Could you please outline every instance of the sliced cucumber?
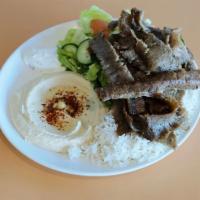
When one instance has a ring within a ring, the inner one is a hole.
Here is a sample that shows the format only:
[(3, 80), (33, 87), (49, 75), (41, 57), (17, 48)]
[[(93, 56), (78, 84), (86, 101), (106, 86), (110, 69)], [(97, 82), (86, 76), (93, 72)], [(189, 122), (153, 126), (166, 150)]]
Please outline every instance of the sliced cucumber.
[(77, 59), (80, 63), (85, 64), (90, 64), (92, 62), (90, 53), (88, 49), (89, 49), (89, 39), (85, 40), (82, 42), (80, 44), (77, 51)]
[(75, 58), (77, 53), (77, 49), (78, 49), (76, 45), (74, 44), (70, 44), (72, 43), (68, 44), (67, 44), (62, 47), (62, 51), (63, 50), (65, 55), (68, 57)]

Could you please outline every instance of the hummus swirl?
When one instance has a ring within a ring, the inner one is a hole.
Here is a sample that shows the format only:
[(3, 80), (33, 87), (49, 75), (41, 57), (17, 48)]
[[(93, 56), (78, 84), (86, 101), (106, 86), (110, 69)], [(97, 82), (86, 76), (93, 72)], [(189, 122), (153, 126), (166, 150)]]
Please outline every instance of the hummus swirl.
[(78, 145), (86, 141), (95, 125), (99, 124), (104, 109), (95, 93), (91, 84), (80, 76), (72, 72), (60, 72), (56, 73), (43, 75), (25, 86), (18, 91), (11, 97), (10, 106), (10, 112), (12, 120), (17, 129), (26, 140), (49, 150), (60, 152), (66, 152), (69, 146)]

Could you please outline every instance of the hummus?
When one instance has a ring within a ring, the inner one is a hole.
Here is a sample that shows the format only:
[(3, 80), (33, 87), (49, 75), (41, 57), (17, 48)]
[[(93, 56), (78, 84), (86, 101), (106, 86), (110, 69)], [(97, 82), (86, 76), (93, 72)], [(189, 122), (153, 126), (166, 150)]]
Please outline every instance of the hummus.
[(93, 127), (99, 123), (104, 110), (91, 84), (79, 75), (71, 72), (58, 72), (60, 73), (46, 74), (22, 88), (11, 97), (10, 106), (10, 112), (12, 120), (17, 129), (27, 141), (38, 145), (49, 150), (60, 152), (66, 152), (69, 146), (79, 145), (86, 141), (89, 137)]

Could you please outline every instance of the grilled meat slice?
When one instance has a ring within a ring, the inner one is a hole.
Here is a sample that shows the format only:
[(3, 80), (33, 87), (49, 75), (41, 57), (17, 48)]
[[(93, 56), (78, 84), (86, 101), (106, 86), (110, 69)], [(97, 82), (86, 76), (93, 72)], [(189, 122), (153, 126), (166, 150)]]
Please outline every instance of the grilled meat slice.
[[(137, 54), (137, 58), (142, 58), (142, 62), (139, 63), (145, 63), (146, 67), (142, 70), (155, 71), (171, 71), (181, 69), (183, 65), (190, 69), (194, 69), (194, 63), (189, 50), (185, 45), (180, 33), (180, 29), (174, 29), (166, 27), (162, 29), (157, 28), (146, 25), (143, 19), (143, 11), (142, 11), (135, 8), (131, 10), (131, 14), (125, 11), (122, 11), (120, 19), (118, 20), (118, 24), (121, 31), (119, 35), (127, 39), (123, 43), (132, 47), (129, 51), (124, 54), (126, 58), (128, 54), (128, 61), (133, 61), (133, 57)], [(118, 45), (118, 47), (122, 47), (122, 45)], [(124, 58), (123, 54), (120, 55)]]
[(131, 10), (132, 25), (131, 27), (135, 34), (135, 37), (143, 41), (143, 42), (148, 50), (144, 51), (140, 51), (138, 52), (140, 56), (144, 59), (145, 63), (146, 64), (149, 71), (161, 71), (176, 70), (181, 68), (182, 67), (178, 64), (177, 64), (176, 60), (173, 56), (172, 50), (171, 49), (169, 45), (165, 45), (165, 43), (157, 37), (154, 34), (147, 30), (145, 28), (142, 24), (143, 18), (143, 13), (142, 11), (135, 8)]
[(126, 39), (124, 43), (125, 43), (132, 47), (132, 49), (136, 52), (138, 57), (142, 59), (144, 59), (144, 54), (146, 54), (149, 50), (149, 49), (145, 43), (140, 39), (138, 38), (133, 30), (130, 26), (131, 26), (131, 15), (125, 11), (122, 11), (121, 16), (121, 18), (119, 20), (120, 35), (121, 37)]
[(137, 51), (145, 51), (146, 47), (144, 43), (136, 38), (131, 34), (133, 34), (130, 27), (131, 23), (131, 19), (129, 14), (125, 11), (122, 11), (121, 16), (118, 22), (120, 29), (124, 31), (119, 34), (113, 34), (109, 39), (119, 55), (127, 64), (127, 66), (133, 77), (135, 78), (134, 76), (136, 71), (144, 71), (146, 70), (146, 66), (145, 66), (143, 61), (138, 54)]
[(169, 133), (173, 132), (176, 128), (180, 126), (180, 125), (183, 121), (184, 117), (183, 116), (184, 111), (180, 108), (176, 110), (178, 111), (172, 113), (160, 115), (137, 115), (133, 116), (133, 118), (132, 122), (134, 123), (131, 125), (135, 127), (134, 131), (135, 130), (137, 130), (137, 133), (147, 139), (152, 141), (153, 140), (159, 140), (165, 138), (165, 141), (168, 137)]
[(126, 65), (120, 61), (119, 57), (115, 50), (112, 46), (110, 42), (106, 39), (104, 38), (102, 34), (98, 34), (95, 38), (91, 40), (90, 44), (90, 48), (91, 48), (93, 52), (99, 60), (106, 75), (111, 83), (127, 82), (132, 81), (133, 81), (133, 78)]
[(121, 58), (122, 59), (123, 59), (132, 75), (135, 78), (134, 76), (137, 71), (145, 71), (146, 69), (146, 67), (143, 61), (139, 56), (135, 50), (134, 47), (133, 43), (131, 41), (131, 37), (127, 32), (126, 35), (118, 34), (112, 35), (110, 38), (110, 40), (117, 53), (118, 53)]
[(173, 132), (182, 122), (184, 120), (185, 114), (184, 110), (181, 108), (181, 104), (174, 99), (170, 98), (165, 98), (157, 95), (151, 98), (147, 97), (142, 97), (134, 99), (127, 99), (127, 111), (125, 112), (125, 116), (128, 123), (132, 130), (143, 137), (150, 140), (162, 140), (170, 145), (170, 146), (175, 147), (176, 145), (176, 138)]
[(169, 42), (170, 35), (173, 29), (166, 27), (165, 27), (162, 29), (149, 26), (149, 28), (148, 26), (149, 32), (153, 33), (159, 40), (163, 41), (166, 45), (170, 43)]
[[(126, 82), (133, 81), (133, 78), (131, 74), (127, 68), (119, 59), (119, 57), (117, 53), (108, 40), (106, 40), (102, 35), (98, 35), (91, 41), (90, 46), (92, 50), (100, 61), (103, 69), (107, 77), (109, 82), (114, 84), (114, 83), (118, 82), (118, 83), (122, 82)], [(117, 125), (117, 133), (120, 135), (124, 133), (128, 133), (131, 130), (125, 118), (124, 114), (122, 110), (124, 109), (124, 103), (121, 99), (120, 101), (116, 100), (117, 101), (113, 101), (113, 105), (112, 109), (114, 118)]]
[(118, 26), (118, 20), (115, 20), (111, 21), (108, 25), (108, 29), (112, 31)]
[(139, 56), (135, 50), (134, 45), (136, 43), (134, 39), (134, 41), (132, 41), (133, 39), (131, 35), (131, 32), (127, 32), (122, 35), (123, 34), (113, 34), (109, 39), (111, 43), (120, 57), (122, 59), (123, 59), (126, 64), (127, 67), (134, 79), (135, 80), (141, 80), (145, 77), (146, 73), (146, 67), (143, 61)]
[(124, 99), (135, 98), (143, 96), (151, 97), (153, 94), (162, 92), (167, 89), (172, 89), (174, 88), (182, 90), (185, 89), (196, 89), (200, 87), (200, 70), (184, 71), (186, 70), (180, 70), (172, 72), (167, 72), (153, 73), (150, 75), (146, 76), (146, 79), (142, 81), (137, 81), (130, 83), (110, 85), (104, 88), (100, 88), (96, 90), (101, 100), (106, 101), (110, 99)]
[(118, 21), (118, 25), (120, 30), (125, 32), (126, 31), (129, 29), (132, 21), (131, 16), (127, 11), (123, 10), (122, 9), (121, 15)]
[(137, 114), (144, 114), (146, 112), (146, 108), (145, 101), (143, 97), (138, 97), (140, 98), (133, 98), (127, 99), (126, 103), (127, 105), (127, 110), (128, 114), (134, 115)]
[(154, 30), (153, 28), (154, 32), (150, 32), (150, 29), (144, 26), (142, 22), (143, 22), (143, 12), (135, 8), (131, 10), (132, 22), (132, 28), (134, 31), (136, 36), (140, 39), (146, 44), (149, 51), (144, 52), (140, 51), (140, 56), (144, 59), (149, 71), (170, 71), (177, 70), (182, 68), (181, 66), (186, 63), (190, 61), (190, 56), (184, 43), (185, 42), (182, 42), (180, 33), (180, 29), (174, 29), (166, 28), (161, 32), (165, 32), (159, 35), (162, 39), (162, 40), (157, 36), (153, 33), (155, 33), (155, 28)]
[[(102, 35), (98, 35), (91, 41), (90, 46), (92, 50), (100, 61), (103, 69), (107, 77), (109, 82), (114, 84), (115, 83), (129, 82), (134, 80), (126, 65), (121, 62), (117, 53), (109, 41), (105, 39)], [(122, 111), (124, 108), (124, 102), (122, 101), (114, 101), (112, 111), (113, 109), (113, 114), (115, 121), (117, 125), (117, 133), (120, 135), (128, 132), (131, 130), (126, 120), (123, 112)]]
[(162, 29), (153, 27), (149, 27), (150, 32), (154, 34), (157, 38), (163, 41), (166, 45), (170, 45), (175, 55), (180, 59), (178, 60), (182, 60), (181, 62), (182, 68), (184, 68), (188, 70), (197, 69), (197, 64), (194, 58), (192, 53), (191, 53), (190, 49), (185, 46), (184, 43), (183, 39), (180, 33), (180, 29), (173, 29), (166, 27), (165, 27)]
[(117, 125), (117, 134), (120, 135), (130, 133), (132, 131), (130, 127), (128, 121), (127, 123), (127, 118), (125, 116), (125, 100), (115, 100), (113, 101), (112, 112), (113, 116), (115, 121)]
[(170, 146), (175, 147), (176, 145), (176, 140), (175, 136), (173, 132), (177, 127), (179, 127), (185, 118), (185, 110), (180, 107), (177, 108), (177, 109), (172, 112), (164, 114), (158, 115), (160, 114), (147, 114), (139, 115), (141, 114), (131, 115), (125, 115), (129, 124), (133, 131), (145, 138), (152, 141), (155, 140), (157, 141), (162, 140), (167, 142)]
[(163, 97), (159, 95), (155, 95), (152, 97), (141, 97), (137, 98), (127, 99), (127, 108), (128, 112), (130, 115), (141, 114), (152, 114), (159, 115), (168, 113), (173, 112), (178, 105), (177, 101), (170, 98)]

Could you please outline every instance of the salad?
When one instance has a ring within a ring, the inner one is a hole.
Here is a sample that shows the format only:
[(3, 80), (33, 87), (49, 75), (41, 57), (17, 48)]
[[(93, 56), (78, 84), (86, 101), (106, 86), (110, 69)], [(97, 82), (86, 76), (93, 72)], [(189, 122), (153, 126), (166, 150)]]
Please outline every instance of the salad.
[(99, 62), (96, 58), (90, 51), (89, 47), (89, 43), (93, 36), (100, 32), (101, 32), (106, 36), (110, 35), (110, 31), (108, 28), (108, 23), (112, 21), (112, 16), (103, 10), (95, 6), (91, 6), (91, 8), (87, 10), (81, 12), (79, 22), (79, 27), (75, 27), (68, 30), (64, 39), (60, 41), (57, 46), (57, 52), (58, 58), (62, 66), (68, 71), (72, 71), (81, 74), (84, 78), (88, 80), (96, 87), (104, 87), (107, 83), (106, 77), (103, 71)]

